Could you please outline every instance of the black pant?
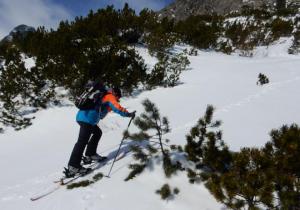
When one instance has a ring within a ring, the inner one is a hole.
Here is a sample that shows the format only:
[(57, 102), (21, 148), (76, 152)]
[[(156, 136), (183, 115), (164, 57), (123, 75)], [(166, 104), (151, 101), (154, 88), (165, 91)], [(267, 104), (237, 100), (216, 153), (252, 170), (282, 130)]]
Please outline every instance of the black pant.
[(71, 166), (75, 167), (79, 167), (85, 147), (87, 146), (85, 154), (87, 156), (91, 156), (95, 154), (97, 149), (98, 143), (102, 135), (102, 132), (100, 128), (96, 125), (92, 125), (82, 122), (78, 122), (80, 126), (80, 130), (78, 140), (74, 147), (68, 164)]

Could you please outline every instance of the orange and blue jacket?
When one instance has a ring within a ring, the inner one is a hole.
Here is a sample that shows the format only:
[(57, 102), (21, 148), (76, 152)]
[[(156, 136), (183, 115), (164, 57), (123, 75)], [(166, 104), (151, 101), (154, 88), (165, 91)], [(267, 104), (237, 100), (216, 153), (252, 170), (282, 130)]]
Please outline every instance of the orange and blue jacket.
[(110, 91), (101, 99), (103, 100), (98, 102), (94, 109), (84, 110), (79, 110), (76, 117), (76, 121), (80, 122), (84, 122), (92, 125), (96, 125), (102, 119), (111, 111), (113, 111), (118, 114), (124, 117), (128, 117), (129, 116), (129, 112), (119, 104), (117, 99)]

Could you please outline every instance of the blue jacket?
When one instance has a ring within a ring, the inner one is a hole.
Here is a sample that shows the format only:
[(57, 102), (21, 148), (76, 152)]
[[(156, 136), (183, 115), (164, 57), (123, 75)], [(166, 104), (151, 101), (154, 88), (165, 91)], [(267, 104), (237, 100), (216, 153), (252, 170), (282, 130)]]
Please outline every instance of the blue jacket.
[(108, 92), (102, 99), (102, 103), (100, 100), (94, 109), (86, 110), (79, 110), (76, 117), (76, 121), (81, 122), (87, 123), (92, 125), (96, 125), (102, 119), (106, 116), (108, 112), (113, 111), (124, 117), (128, 117), (129, 116), (129, 112), (119, 104), (117, 98), (110, 92)]

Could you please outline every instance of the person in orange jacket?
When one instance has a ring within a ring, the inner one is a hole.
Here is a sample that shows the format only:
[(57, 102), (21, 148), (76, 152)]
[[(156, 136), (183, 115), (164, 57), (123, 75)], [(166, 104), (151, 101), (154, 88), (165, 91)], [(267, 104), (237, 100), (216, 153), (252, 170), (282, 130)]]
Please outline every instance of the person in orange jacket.
[(76, 120), (80, 126), (80, 130), (78, 139), (73, 149), (69, 160), (68, 167), (64, 172), (67, 177), (71, 177), (77, 174), (83, 174), (87, 173), (91, 169), (83, 167), (81, 164), (80, 165), (83, 155), (84, 150), (86, 146), (85, 157), (85, 161), (89, 162), (94, 161), (101, 161), (107, 158), (101, 156), (96, 153), (98, 143), (102, 135), (102, 131), (97, 125), (101, 119), (103, 119), (109, 112), (113, 111), (123, 117), (129, 117), (134, 118), (136, 112), (129, 112), (119, 104), (119, 100), (122, 96), (120, 88), (114, 87), (106, 92), (104, 96), (98, 99), (94, 108), (86, 110), (79, 110), (76, 117)]

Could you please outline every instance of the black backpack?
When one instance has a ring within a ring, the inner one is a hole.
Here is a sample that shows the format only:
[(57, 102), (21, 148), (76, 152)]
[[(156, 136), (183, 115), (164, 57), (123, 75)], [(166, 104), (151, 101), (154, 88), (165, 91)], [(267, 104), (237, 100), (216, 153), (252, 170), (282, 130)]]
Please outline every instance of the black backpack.
[(82, 110), (86, 110), (93, 109), (98, 105), (102, 106), (101, 105), (101, 103), (103, 96), (108, 92), (102, 82), (89, 82), (86, 86), (84, 91), (80, 96), (75, 99), (75, 105), (78, 109)]

